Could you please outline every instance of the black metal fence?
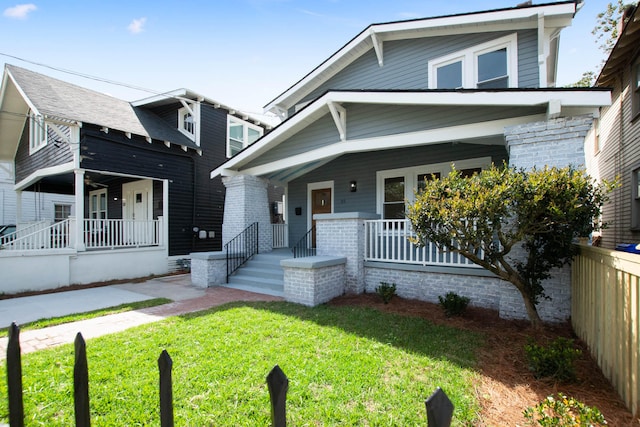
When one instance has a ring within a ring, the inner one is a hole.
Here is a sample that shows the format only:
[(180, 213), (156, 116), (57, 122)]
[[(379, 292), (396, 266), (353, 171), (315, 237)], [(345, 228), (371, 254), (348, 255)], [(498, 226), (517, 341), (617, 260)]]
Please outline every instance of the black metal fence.
[[(19, 340), (19, 327), (13, 322), (9, 329), (6, 364), (8, 385), (9, 427), (24, 427), (24, 416), (21, 355)], [(89, 427), (91, 423), (90, 414), (89, 387), (89, 379), (85, 339), (78, 333), (75, 339), (74, 386), (74, 399), (75, 421), (76, 427)], [(163, 350), (158, 360), (159, 384), (160, 427), (174, 427), (172, 381), (172, 360), (167, 351)], [(279, 366), (275, 365), (266, 378), (271, 404), (271, 422), (273, 427), (286, 427), (286, 397), (289, 384), (289, 380)], [(450, 427), (454, 407), (444, 392), (439, 387), (425, 402), (429, 427)]]
[[(9, 330), (6, 365), (7, 371), (9, 411), (9, 427), (24, 427), (24, 421), (21, 354), (19, 340), (19, 327), (13, 322)], [(89, 380), (85, 340), (79, 332), (75, 340), (74, 385), (74, 397), (75, 423), (76, 427), (89, 427), (91, 423), (90, 417)], [(174, 427), (172, 383), (172, 359), (167, 351), (163, 350), (158, 360), (159, 376), (159, 388), (160, 422), (161, 427)], [(283, 371), (276, 365), (267, 376), (266, 379), (271, 401), (271, 411), (272, 427), (286, 427), (286, 396), (289, 381)]]
[(259, 233), (258, 222), (254, 222), (230, 241), (224, 245), (224, 250), (226, 254), (227, 270), (226, 281), (228, 282), (230, 276), (259, 251)]

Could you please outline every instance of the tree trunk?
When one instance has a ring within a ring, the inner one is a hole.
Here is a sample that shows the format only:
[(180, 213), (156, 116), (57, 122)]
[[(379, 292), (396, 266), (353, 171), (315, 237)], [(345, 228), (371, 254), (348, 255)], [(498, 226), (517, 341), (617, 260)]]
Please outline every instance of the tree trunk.
[(532, 327), (536, 330), (542, 329), (543, 324), (536, 307), (531, 301), (531, 300), (527, 294), (521, 290), (521, 295), (522, 293), (523, 300), (527, 313), (529, 319)]

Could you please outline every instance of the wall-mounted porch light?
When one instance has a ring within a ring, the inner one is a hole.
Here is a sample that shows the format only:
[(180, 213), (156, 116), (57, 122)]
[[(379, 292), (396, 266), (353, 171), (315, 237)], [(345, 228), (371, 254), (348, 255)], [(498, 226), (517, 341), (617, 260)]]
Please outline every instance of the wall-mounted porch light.
[(352, 192), (356, 192), (357, 190), (357, 182), (355, 181), (351, 181), (350, 184), (350, 191)]

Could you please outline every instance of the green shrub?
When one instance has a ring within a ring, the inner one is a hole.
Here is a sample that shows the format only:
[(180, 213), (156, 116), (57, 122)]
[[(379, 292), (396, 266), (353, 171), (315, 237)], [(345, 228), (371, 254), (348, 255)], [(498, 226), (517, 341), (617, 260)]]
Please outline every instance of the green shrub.
[(395, 296), (396, 292), (396, 283), (390, 284), (386, 282), (380, 282), (380, 284), (375, 290), (378, 295), (382, 298), (384, 304), (388, 304), (391, 299)]
[(440, 305), (444, 309), (446, 317), (456, 316), (460, 316), (465, 310), (470, 300), (469, 298), (460, 296), (454, 292), (448, 292), (444, 297), (440, 296), (438, 297)]
[(532, 343), (525, 345), (525, 352), (529, 364), (529, 368), (534, 374), (535, 378), (551, 377), (561, 381), (571, 381), (575, 380), (575, 373), (574, 362), (581, 353), (579, 349), (574, 348), (572, 340), (559, 337), (546, 346), (539, 345)]
[(561, 393), (557, 393), (557, 397), (549, 396), (533, 408), (527, 408), (524, 412), (524, 416), (530, 424), (546, 427), (581, 427), (604, 426), (608, 424), (598, 408), (594, 407), (589, 407), (573, 398), (569, 398)]

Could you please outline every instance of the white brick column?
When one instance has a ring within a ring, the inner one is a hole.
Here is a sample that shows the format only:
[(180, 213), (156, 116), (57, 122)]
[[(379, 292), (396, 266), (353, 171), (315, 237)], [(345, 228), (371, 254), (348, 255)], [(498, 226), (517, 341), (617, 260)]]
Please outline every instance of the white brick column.
[(222, 181), (226, 188), (224, 213), (222, 230), (223, 246), (254, 222), (258, 222), (259, 232), (259, 252), (271, 252), (273, 243), (273, 234), (270, 217), (267, 192), (268, 180), (250, 175), (239, 175), (228, 177), (223, 177)]
[(364, 220), (378, 219), (380, 215), (360, 212), (348, 212), (350, 213), (320, 214), (313, 215), (316, 222), (316, 248), (318, 256), (330, 256), (347, 258), (345, 270), (345, 291), (349, 293), (363, 293), (365, 289), (364, 252), (365, 245), (364, 236)]
[[(592, 115), (574, 117), (562, 117), (546, 121), (529, 123), (505, 128), (505, 138), (509, 152), (509, 166), (531, 170), (534, 166), (539, 169), (545, 166), (554, 167), (560, 167), (572, 166), (578, 168), (584, 168), (586, 164), (584, 149), (584, 143), (586, 135), (591, 128), (593, 121)], [(537, 308), (542, 319), (546, 321), (563, 321), (569, 318), (571, 312), (570, 277), (570, 266), (565, 266), (560, 269), (552, 269), (551, 277), (543, 282), (545, 293), (552, 298), (550, 301), (542, 299)], [(500, 298), (500, 305), (499, 309), (501, 318), (525, 318), (526, 312), (521, 295), (512, 287), (508, 286), (503, 288)]]
[(546, 165), (550, 167), (564, 167), (570, 165), (577, 167), (585, 167), (584, 143), (585, 137), (592, 125), (593, 119), (590, 115), (569, 118), (559, 118), (541, 122), (536, 122), (513, 126), (505, 128), (505, 138), (509, 152), (509, 165), (524, 169), (541, 168)]

